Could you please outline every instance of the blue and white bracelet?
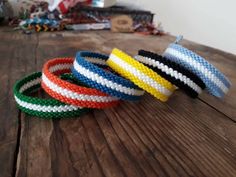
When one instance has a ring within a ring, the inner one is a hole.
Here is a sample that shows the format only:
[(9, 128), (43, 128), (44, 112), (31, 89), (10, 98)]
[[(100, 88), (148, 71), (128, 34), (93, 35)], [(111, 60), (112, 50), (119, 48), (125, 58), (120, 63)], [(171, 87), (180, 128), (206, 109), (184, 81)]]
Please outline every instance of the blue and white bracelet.
[(163, 54), (163, 56), (169, 59), (178, 63), (187, 69), (191, 71), (197, 75), (205, 84), (208, 91), (208, 92), (217, 97), (223, 97), (228, 91), (231, 85), (231, 84), (227, 77), (225, 76), (217, 69), (211, 64), (202, 57), (178, 44), (177, 43), (183, 38), (178, 38), (175, 43), (170, 44)]
[(107, 70), (103, 69), (104, 67), (107, 68), (106, 60), (110, 57), (109, 56), (97, 53), (90, 52), (84, 51), (82, 51), (77, 53), (76, 58), (73, 63), (72, 72), (77, 79), (88, 86), (95, 88), (99, 90), (112, 96), (118, 97), (119, 98), (125, 100), (135, 101), (140, 99), (140, 98), (144, 93), (145, 92), (131, 82)]

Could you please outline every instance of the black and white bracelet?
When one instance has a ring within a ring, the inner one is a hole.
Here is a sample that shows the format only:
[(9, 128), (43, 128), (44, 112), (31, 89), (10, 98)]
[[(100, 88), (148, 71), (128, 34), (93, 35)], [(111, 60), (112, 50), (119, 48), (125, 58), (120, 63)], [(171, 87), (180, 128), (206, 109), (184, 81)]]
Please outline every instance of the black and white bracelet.
[(160, 75), (164, 78), (171, 82), (171, 83), (175, 85), (186, 92), (190, 97), (195, 98), (199, 95), (202, 91), (206, 87), (202, 80), (196, 75), (190, 71), (186, 69), (177, 63), (170, 60), (162, 56), (155, 53), (143, 50), (139, 50), (138, 54), (139, 55), (135, 56), (135, 59), (149, 67)]

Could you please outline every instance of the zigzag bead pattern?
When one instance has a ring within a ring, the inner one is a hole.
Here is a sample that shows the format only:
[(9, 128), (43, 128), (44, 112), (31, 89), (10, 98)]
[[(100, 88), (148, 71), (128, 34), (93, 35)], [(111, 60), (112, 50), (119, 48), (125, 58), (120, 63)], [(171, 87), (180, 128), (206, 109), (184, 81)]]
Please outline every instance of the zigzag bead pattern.
[[(72, 68), (72, 72), (77, 79), (88, 86), (95, 88), (103, 92), (121, 99), (133, 101), (139, 100), (140, 98), (144, 93), (144, 91), (140, 89), (135, 85), (131, 82), (107, 70), (103, 69), (101, 69), (107, 67), (106, 61), (109, 57), (109, 56), (97, 53), (90, 52), (84, 51), (80, 51), (82, 52), (78, 52)], [(101, 66), (102, 64), (103, 68), (99, 67), (99, 65)]]
[(21, 22), (20, 22), (19, 26), (23, 26), (34, 25), (40, 24), (38, 25), (48, 25), (54, 27), (59, 26), (59, 22), (56, 20), (49, 19), (37, 18), (31, 18), (33, 19), (28, 19), (24, 20)]
[(25, 77), (14, 85), (14, 97), (20, 110), (30, 115), (39, 117), (44, 118), (65, 118), (79, 116), (84, 112), (88, 111), (88, 109), (80, 108), (82, 107), (77, 107), (72, 105), (68, 105), (54, 99), (45, 99), (27, 96), (27, 94), (32, 92), (39, 88), (40, 88), (41, 78), (42, 74), (41, 72), (37, 72), (29, 75)]
[(33, 19), (28, 19), (24, 20), (21, 22), (20, 22), (19, 26), (24, 29), (25, 28), (29, 28), (27, 29), (32, 30), (34, 28), (36, 32), (45, 31), (54, 31), (63, 29), (64, 27), (63, 25), (59, 23), (59, 21), (52, 19), (36, 18), (31, 18)]
[(135, 56), (135, 59), (144, 64), (172, 83), (181, 89), (183, 89), (190, 97), (195, 98), (200, 94), (205, 87), (205, 85), (201, 79), (196, 75), (190, 71), (186, 69), (177, 63), (174, 62), (170, 60), (155, 53), (143, 50), (139, 50), (138, 54), (139, 55)]
[(130, 80), (138, 86), (151, 94), (162, 101), (167, 101), (169, 96), (172, 94), (175, 89), (175, 86), (170, 83), (170, 82), (163, 78), (155, 72), (133, 58), (132, 57), (117, 49), (113, 49), (112, 53), (110, 55), (108, 60), (107, 61), (108, 66), (109, 66), (118, 73), (124, 77)]
[(72, 58), (58, 58), (50, 60), (49, 61), (45, 63), (43, 69), (42, 82), (42, 86), (43, 88), (49, 95), (58, 100), (65, 103), (88, 108), (95, 108), (99, 109), (109, 107), (116, 105), (119, 101), (120, 100), (116, 97), (110, 96), (96, 89), (86, 87), (74, 84), (67, 81), (63, 80), (58, 77), (60, 74), (69, 73), (74, 61)]
[(195, 53), (189, 50), (178, 44), (173, 43), (169, 45), (169, 46), (166, 50), (163, 55), (170, 60), (177, 62), (184, 67), (189, 70), (196, 74), (205, 84), (208, 91), (208, 92), (217, 97), (222, 97), (227, 93), (229, 89), (231, 84), (229, 80), (217, 69), (211, 64), (203, 58)]

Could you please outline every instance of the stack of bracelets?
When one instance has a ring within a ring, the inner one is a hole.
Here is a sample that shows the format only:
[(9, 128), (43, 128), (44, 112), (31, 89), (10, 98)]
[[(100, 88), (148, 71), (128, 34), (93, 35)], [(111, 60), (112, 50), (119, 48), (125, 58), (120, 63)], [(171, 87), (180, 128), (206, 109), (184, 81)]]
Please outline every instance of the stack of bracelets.
[[(205, 88), (211, 94), (217, 97), (222, 98), (228, 91), (231, 84), (229, 80), (217, 69), (203, 58), (195, 53), (178, 44), (180, 38), (174, 43), (170, 44), (162, 56), (152, 52), (143, 50), (139, 50), (137, 55), (133, 57), (116, 48), (111, 52), (110, 56), (98, 53), (86, 51), (78, 51), (75, 58), (55, 58), (47, 61), (44, 65), (42, 71), (31, 74), (25, 77), (14, 85), (14, 96), (19, 109), (30, 115), (45, 118), (60, 118), (77, 117), (84, 113), (92, 109), (102, 109), (114, 106), (121, 102), (121, 100), (132, 101), (139, 101), (146, 91), (159, 100), (164, 102), (168, 100), (172, 93), (178, 88), (182, 90), (189, 96), (193, 98), (197, 98)], [(52, 98), (48, 99), (37, 98), (29, 95), (41, 87)]]

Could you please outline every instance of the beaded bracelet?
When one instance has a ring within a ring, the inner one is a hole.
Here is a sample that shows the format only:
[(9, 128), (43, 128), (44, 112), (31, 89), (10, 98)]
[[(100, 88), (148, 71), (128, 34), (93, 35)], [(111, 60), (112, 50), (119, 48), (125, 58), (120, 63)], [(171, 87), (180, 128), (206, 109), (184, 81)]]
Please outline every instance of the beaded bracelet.
[(51, 27), (59, 26), (59, 22), (56, 20), (49, 19), (37, 18), (31, 18), (33, 19), (28, 19), (24, 20), (21, 22), (20, 22), (19, 26), (23, 27), (27, 27), (29, 25), (44, 25), (53, 26)]
[(134, 101), (140, 99), (140, 98), (144, 93), (144, 91), (140, 89), (135, 85), (131, 82), (108, 71), (101, 68), (107, 67), (106, 61), (109, 57), (109, 56), (91, 52), (81, 51), (82, 52), (78, 52), (72, 68), (72, 72), (77, 79), (88, 86), (95, 88), (103, 92), (121, 99)]
[(203, 58), (195, 53), (185, 48), (178, 44), (177, 43), (183, 38), (179, 38), (176, 42), (169, 45), (169, 46), (164, 53), (164, 56), (169, 59), (173, 61), (177, 62), (183, 66), (197, 75), (205, 84), (208, 91), (208, 92), (217, 97), (222, 97), (227, 93), (229, 89), (231, 84), (229, 80), (217, 69), (211, 64)]
[(38, 24), (42, 25), (46, 24), (44, 25), (57, 26), (59, 25), (59, 21), (50, 19), (36, 18), (30, 18), (32, 19), (27, 19), (23, 21), (19, 24), (20, 26), (27, 25), (34, 25)]
[(24, 29), (28, 28), (26, 29), (32, 30), (34, 27), (36, 32), (43, 31), (53, 31), (60, 30), (64, 28), (63, 24), (62, 24), (57, 20), (52, 19), (36, 18), (30, 18), (32, 19), (27, 19), (20, 22), (19, 27), (23, 29)]
[(175, 85), (174, 87), (170, 82), (166, 80), (156, 73), (147, 67), (123, 52), (117, 49), (113, 49), (112, 53), (107, 61), (108, 66), (109, 66), (119, 74), (135, 83), (136, 85), (150, 93), (162, 101), (167, 101), (169, 96), (172, 94), (175, 89)]
[(73, 59), (71, 58), (57, 58), (55, 59), (49, 60), (49, 61), (45, 63), (43, 69), (42, 82), (42, 86), (43, 88), (49, 95), (58, 100), (65, 103), (88, 108), (103, 108), (110, 107), (116, 105), (119, 101), (118, 97), (113, 97), (95, 89), (77, 85), (63, 80), (57, 76), (61, 74), (70, 72), (70, 68), (72, 67), (73, 63)]
[(79, 116), (80, 115), (89, 109), (84, 109), (72, 105), (68, 105), (58, 101), (54, 99), (45, 99), (27, 96), (26, 94), (33, 92), (36, 89), (40, 88), (41, 78), (42, 74), (41, 72), (37, 72), (30, 75), (17, 82), (14, 86), (14, 97), (20, 110), (30, 115), (39, 117), (44, 118), (63, 118)]
[(147, 66), (167, 80), (178, 87), (184, 90), (187, 94), (193, 98), (195, 98), (203, 91), (201, 90), (205, 88), (205, 85), (201, 79), (196, 75), (190, 71), (186, 69), (177, 63), (174, 62), (166, 58), (154, 53), (147, 51), (143, 50), (139, 50), (138, 54), (139, 55), (135, 56), (135, 59)]

